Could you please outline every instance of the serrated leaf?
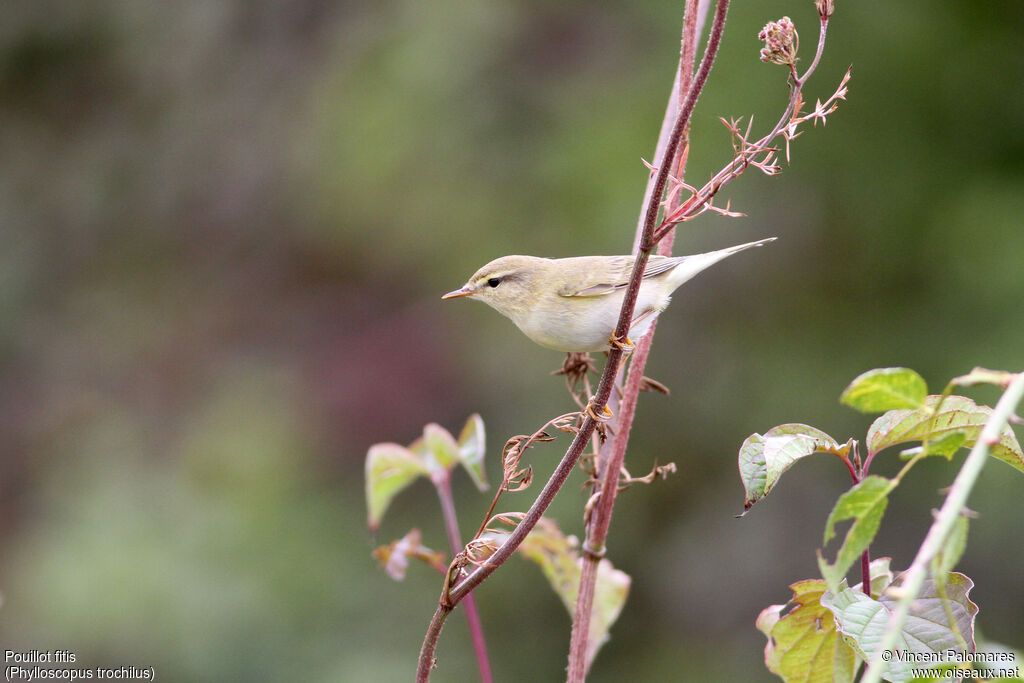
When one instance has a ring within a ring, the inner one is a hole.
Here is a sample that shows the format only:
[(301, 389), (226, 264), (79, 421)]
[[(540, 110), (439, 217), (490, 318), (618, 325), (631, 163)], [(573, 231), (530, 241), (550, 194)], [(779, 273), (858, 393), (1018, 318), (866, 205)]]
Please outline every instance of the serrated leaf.
[(368, 451), (365, 463), (365, 484), (368, 512), (368, 522), (371, 530), (377, 529), (385, 511), (395, 495), (414, 481), (417, 477), (428, 475), (428, 471), (423, 461), (407, 448), (393, 443), (380, 443), (372, 446)]
[(818, 429), (808, 425), (797, 423), (786, 423), (774, 427), (765, 432), (765, 437), (771, 437), (787, 435), (798, 435), (810, 437), (815, 440), (818, 449), (822, 451), (838, 449), (838, 444), (830, 435)]
[[(564, 536), (552, 520), (543, 517), (518, 548), (524, 555), (539, 565), (545, 576), (568, 610), (571, 617), (574, 613), (581, 577), (581, 568), (579, 555), (570, 539)], [(609, 630), (620, 614), (627, 598), (631, 580), (627, 574), (614, 568), (610, 560), (602, 559), (598, 566), (588, 640), (587, 662), (589, 667), (599, 649), (609, 639)]]
[(849, 569), (871, 543), (879, 527), (888, 502), (888, 494), (895, 486), (893, 480), (871, 474), (840, 497), (830, 514), (826, 523), (823, 545), (827, 545), (835, 535), (835, 524), (848, 519), (854, 520), (847, 532), (834, 563), (829, 564), (818, 550), (818, 563), (824, 579), (833, 592), (838, 591), (840, 583)]
[[(925, 408), (913, 410), (892, 410), (877, 418), (869, 429), (866, 441), (870, 456), (893, 445), (924, 440), (927, 435), (932, 441), (951, 433), (961, 432), (965, 435), (964, 447), (973, 447), (985, 423), (991, 415), (991, 408), (977, 405), (970, 399), (960, 396), (949, 396), (939, 405), (940, 397), (934, 395), (927, 398)], [(990, 447), (991, 455), (1024, 472), (1024, 455), (1012, 429), (1007, 424), (1000, 433), (999, 441)], [(938, 409), (933, 418), (933, 410), (937, 405)]]
[[(897, 683), (911, 680), (913, 669), (927, 668), (932, 661), (948, 661), (950, 649), (958, 653), (964, 651), (955, 631), (950, 626), (942, 599), (934, 581), (926, 579), (905, 623), (890, 651), (892, 655), (883, 679)], [(870, 661), (882, 637), (898, 601), (886, 592), (877, 600), (844, 586), (841, 590), (824, 594), (820, 602), (834, 614), (837, 629), (864, 660)], [(970, 651), (974, 651), (973, 626), (978, 607), (967, 596), (974, 583), (962, 574), (952, 572), (946, 585), (948, 604), (957, 629), (967, 642)], [(898, 586), (902, 580), (901, 575), (893, 584)]]
[(427, 456), (423, 459), (430, 473), (436, 473), (442, 470), (449, 470), (460, 461), (460, 448), (454, 438), (446, 429), (435, 423), (429, 423), (424, 427), (423, 436), (423, 442), (427, 449)]
[(478, 414), (473, 414), (468, 419), (460, 434), (458, 441), (459, 453), (459, 458), (470, 477), (479, 490), (484, 491), (488, 489), (488, 485), (484, 471), (484, 459), (486, 450), (485, 432), (483, 420)]
[(825, 581), (814, 579), (797, 582), (791, 585), (793, 596), (789, 604), (771, 606), (762, 611), (757, 620), (757, 626), (768, 638), (765, 650), (765, 662), (768, 669), (785, 680), (812, 683), (848, 682), (853, 680), (856, 666), (856, 652), (837, 634), (833, 614), (821, 605), (820, 599), (826, 588)]
[(798, 460), (816, 452), (834, 450), (839, 447), (830, 436), (815, 428), (799, 424), (785, 424), (774, 427), (766, 432), (764, 436), (755, 433), (746, 439), (740, 449), (738, 459), (741, 480), (745, 489), (745, 510), (755, 503), (769, 493), (784, 472)]
[(840, 402), (862, 412), (882, 412), (895, 409), (914, 409), (922, 406), (927, 395), (927, 386), (925, 381), (916, 371), (906, 368), (895, 367), (875, 369), (863, 373), (853, 380), (840, 396)]

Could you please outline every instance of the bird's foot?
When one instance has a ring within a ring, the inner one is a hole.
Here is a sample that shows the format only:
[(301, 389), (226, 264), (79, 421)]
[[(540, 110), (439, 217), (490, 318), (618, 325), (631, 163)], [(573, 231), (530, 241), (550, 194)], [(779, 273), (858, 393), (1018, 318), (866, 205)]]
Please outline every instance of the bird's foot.
[(623, 339), (615, 336), (614, 331), (609, 340), (610, 347), (618, 348), (625, 355), (630, 355), (635, 348), (634, 344), (631, 340), (628, 335)]
[(594, 409), (595, 397), (591, 397), (583, 411), (585, 415), (589, 416), (598, 423), (605, 423), (611, 420), (615, 416), (606, 404), (602, 406), (602, 410), (600, 414)]

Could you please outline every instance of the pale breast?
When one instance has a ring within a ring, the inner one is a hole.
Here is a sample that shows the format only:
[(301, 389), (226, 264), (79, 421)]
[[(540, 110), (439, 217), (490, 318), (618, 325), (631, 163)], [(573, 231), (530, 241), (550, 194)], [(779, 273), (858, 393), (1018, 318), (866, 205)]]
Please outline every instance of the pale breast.
[[(601, 296), (575, 298), (568, 307), (564, 302), (559, 306), (539, 307), (526, 316), (514, 318), (515, 324), (534, 342), (551, 349), (567, 352), (595, 352), (609, 349), (609, 341), (617, 323), (625, 292), (620, 290)], [(646, 334), (656, 316), (669, 302), (669, 296), (659, 296), (657, 287), (641, 286), (633, 318), (638, 321), (630, 331), (629, 335), (634, 341)]]

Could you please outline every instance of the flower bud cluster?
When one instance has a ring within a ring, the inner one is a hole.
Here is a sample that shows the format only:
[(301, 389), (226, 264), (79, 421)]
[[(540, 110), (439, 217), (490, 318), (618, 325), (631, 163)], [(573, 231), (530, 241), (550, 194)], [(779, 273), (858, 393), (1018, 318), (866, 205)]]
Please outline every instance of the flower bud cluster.
[(783, 17), (777, 21), (770, 22), (764, 26), (758, 37), (766, 43), (760, 52), (762, 62), (784, 65), (792, 65), (796, 63), (799, 39), (795, 26), (789, 17)]

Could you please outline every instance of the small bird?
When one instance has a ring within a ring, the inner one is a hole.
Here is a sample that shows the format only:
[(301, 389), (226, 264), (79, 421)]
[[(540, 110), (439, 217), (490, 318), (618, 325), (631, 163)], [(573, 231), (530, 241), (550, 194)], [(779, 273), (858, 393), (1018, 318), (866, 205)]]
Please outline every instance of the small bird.
[[(585, 352), (607, 350), (610, 346), (634, 262), (634, 256), (591, 256), (555, 259), (510, 254), (497, 259), (481, 267), (462, 288), (445, 294), (442, 299), (471, 296), (477, 298), (512, 320), (525, 335), (541, 346), (564, 352)], [(646, 334), (656, 316), (669, 305), (672, 292), (700, 272), (721, 260), (746, 249), (763, 245), (777, 239), (773, 237), (698, 255), (671, 257), (652, 255), (646, 267), (634, 311), (630, 335), (637, 339)]]

